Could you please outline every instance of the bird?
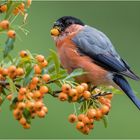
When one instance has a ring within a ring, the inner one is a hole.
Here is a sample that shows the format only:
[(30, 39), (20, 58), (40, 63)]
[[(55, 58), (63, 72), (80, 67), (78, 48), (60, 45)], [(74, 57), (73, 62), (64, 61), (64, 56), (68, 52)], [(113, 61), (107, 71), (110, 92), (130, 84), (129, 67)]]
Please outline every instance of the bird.
[(50, 33), (55, 43), (58, 55), (59, 58), (62, 66), (64, 68), (70, 73), (74, 70), (78, 68), (84, 69), (83, 70), (87, 73), (85, 74), (77, 77), (76, 80), (80, 82), (85, 82), (90, 83), (96, 86), (104, 85), (107, 86), (112, 86), (124, 92), (131, 100), (140, 111), (140, 101), (136, 96), (130, 85), (125, 77), (131, 78), (132, 79), (138, 81), (140, 80), (140, 77), (135, 74), (131, 69), (127, 62), (119, 55), (109, 38), (101, 31), (97, 29), (86, 24), (78, 18), (71, 16), (63, 16), (54, 22), (52, 27)]

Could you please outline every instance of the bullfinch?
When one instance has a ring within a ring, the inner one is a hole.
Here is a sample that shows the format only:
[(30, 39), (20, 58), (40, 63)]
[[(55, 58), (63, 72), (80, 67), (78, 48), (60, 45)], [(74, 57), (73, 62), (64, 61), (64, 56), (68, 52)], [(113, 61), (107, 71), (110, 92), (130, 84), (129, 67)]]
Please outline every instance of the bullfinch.
[(71, 73), (74, 69), (81, 68), (87, 73), (83, 75), (76, 78), (77, 81), (81, 82), (85, 82), (93, 84), (94, 86), (103, 85), (109, 85), (119, 89), (123, 91), (131, 100), (137, 107), (139, 110), (140, 108), (140, 101), (136, 96), (133, 91), (128, 82), (125, 78), (125, 76), (130, 78), (134, 80), (140, 80), (140, 78), (131, 70), (129, 64), (128, 66), (127, 62), (122, 59), (115, 49), (109, 38), (102, 32), (94, 28), (84, 24), (80, 19), (70, 16), (66, 16), (59, 18), (54, 24), (52, 29), (51, 30), (51, 35), (53, 38), (55, 42), (58, 53), (62, 66), (66, 69), (67, 69), (68, 73)]

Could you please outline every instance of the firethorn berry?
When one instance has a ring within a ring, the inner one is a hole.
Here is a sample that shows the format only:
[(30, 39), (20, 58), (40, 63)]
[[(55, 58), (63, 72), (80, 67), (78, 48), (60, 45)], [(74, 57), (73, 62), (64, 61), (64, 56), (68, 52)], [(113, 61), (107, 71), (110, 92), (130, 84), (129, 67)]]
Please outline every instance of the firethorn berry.
[(5, 30), (9, 29), (9, 21), (8, 20), (4, 20), (0, 22), (0, 27)]
[(26, 92), (26, 96), (29, 100), (30, 99), (33, 97), (33, 93), (32, 92), (28, 92), (27, 94)]
[(25, 118), (23, 116), (19, 121), (21, 125), (25, 125), (27, 122)]
[(32, 0), (27, 0), (27, 7), (29, 8), (32, 2)]
[(88, 84), (84, 83), (81, 83), (81, 86), (83, 86), (85, 91), (89, 90), (88, 89)]
[(80, 94), (84, 92), (84, 87), (80, 85), (76, 87), (76, 89), (79, 95)]
[(25, 95), (27, 91), (27, 89), (23, 87), (22, 86), (19, 90), (19, 94), (21, 95)]
[(107, 99), (111, 100), (113, 98), (113, 94), (109, 94), (105, 96)]
[(82, 133), (88, 135), (90, 130), (88, 126), (84, 126), (83, 130), (82, 128)]
[(46, 58), (42, 55), (38, 55), (37, 54), (36, 59), (38, 62), (43, 62), (45, 59)]
[(37, 111), (37, 113), (38, 117), (42, 118), (45, 117), (46, 114), (44, 110), (39, 110), (41, 111)]
[(48, 92), (49, 90), (47, 86), (41, 86), (39, 90), (41, 94), (49, 93)]
[(25, 103), (23, 102), (19, 102), (17, 106), (17, 107), (19, 110), (23, 110), (25, 107)]
[(0, 12), (3, 13), (7, 11), (7, 5), (5, 4), (3, 5), (1, 5), (0, 8)]
[(93, 119), (96, 115), (96, 110), (94, 109), (89, 109), (87, 112), (87, 114), (88, 118)]
[(40, 92), (40, 91), (37, 90), (33, 92), (33, 97), (35, 100), (39, 100), (42, 96)]
[(35, 106), (35, 103), (31, 101), (27, 101), (29, 102), (26, 102), (26, 108), (29, 108), (27, 109), (33, 110)]
[(24, 12), (25, 5), (26, 4), (22, 3), (17, 7), (23, 12)]
[(24, 72), (23, 68), (20, 68), (20, 67), (16, 69), (16, 74), (17, 76), (21, 76), (25, 73)]
[(98, 109), (96, 109), (96, 114), (95, 118), (96, 120), (100, 120), (101, 119), (103, 115), (101, 109), (96, 108)]
[(68, 84), (63, 84), (62, 87), (62, 92), (67, 93), (69, 93), (71, 90), (71, 86)]
[(85, 115), (82, 119), (82, 121), (85, 125), (89, 125), (90, 123), (90, 119), (86, 116)]
[(9, 94), (9, 96), (8, 94), (6, 98), (10, 101), (12, 100), (13, 94)]
[(68, 95), (66, 93), (62, 92), (58, 94), (60, 95), (58, 97), (60, 101), (66, 101), (68, 99)]
[(25, 97), (25, 95), (18, 94), (18, 98), (17, 96), (18, 100), (18, 101), (22, 101)]
[(42, 110), (45, 110), (43, 111), (47, 114), (48, 113), (48, 109), (45, 105), (44, 107), (43, 105)]
[(34, 68), (35, 74), (41, 74), (42, 71), (40, 67), (38, 66), (40, 65), (34, 65)]
[(71, 100), (72, 102), (76, 102), (78, 100), (78, 96), (73, 96)]
[(32, 83), (30, 83), (29, 86), (30, 90), (34, 90), (35, 89), (37, 85)]
[(81, 131), (84, 127), (84, 123), (80, 121), (78, 123), (77, 121), (76, 128)]
[(88, 91), (84, 91), (83, 94), (84, 99), (86, 99), (86, 100), (90, 98), (91, 97), (91, 93)]
[(60, 33), (58, 29), (53, 28), (52, 30), (51, 28), (51, 35), (56, 36), (58, 36)]
[(50, 79), (51, 79), (49, 74), (44, 74), (42, 77), (42, 78), (46, 83), (50, 81)]
[(94, 128), (94, 124), (89, 124), (88, 127), (89, 129), (93, 129)]
[(23, 128), (28, 129), (30, 128), (30, 124), (26, 123), (27, 124), (23, 125)]
[(36, 77), (33, 77), (31, 82), (33, 82), (31, 83), (36, 85), (39, 81), (39, 78), (35, 76)]
[(13, 30), (9, 30), (7, 33), (8, 37), (11, 38), (15, 38), (16, 36), (16, 32)]
[(20, 119), (22, 115), (20, 110), (16, 109), (14, 111), (13, 109), (13, 114), (15, 118), (16, 119)]
[(77, 90), (75, 89), (71, 89), (68, 95), (72, 97), (76, 96), (77, 94)]
[(47, 66), (48, 64), (48, 63), (45, 59), (44, 61), (40, 63), (41, 67), (43, 68)]
[(40, 111), (42, 109), (43, 105), (44, 104), (40, 101), (37, 101), (34, 106), (35, 108), (35, 110)]
[(101, 110), (103, 114), (107, 114), (109, 111), (109, 107), (106, 105), (102, 105)]
[(68, 121), (71, 123), (75, 123), (77, 120), (77, 116), (74, 114), (70, 114), (68, 118)]
[(8, 75), (8, 69), (6, 68), (4, 68), (2, 74), (4, 76)]
[(81, 121), (82, 121), (82, 119), (86, 116), (83, 114), (79, 114), (78, 116), (78, 120)]
[(16, 73), (16, 66), (12, 65), (8, 68), (8, 73), (12, 73), (12, 75), (15, 71)]
[(22, 57), (23, 58), (28, 56), (28, 53), (26, 51), (22, 50), (21, 52), (20, 50), (20, 57)]

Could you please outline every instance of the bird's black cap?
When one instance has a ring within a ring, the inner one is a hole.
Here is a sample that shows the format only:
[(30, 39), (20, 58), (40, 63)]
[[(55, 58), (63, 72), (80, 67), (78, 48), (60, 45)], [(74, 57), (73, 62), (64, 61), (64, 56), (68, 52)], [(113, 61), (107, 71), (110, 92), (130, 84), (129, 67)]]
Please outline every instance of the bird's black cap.
[(62, 31), (63, 31), (68, 27), (73, 24), (78, 24), (84, 26), (85, 25), (80, 19), (70, 16), (64, 16), (60, 18), (55, 22), (53, 27), (57, 27), (56, 26), (60, 28), (61, 30)]

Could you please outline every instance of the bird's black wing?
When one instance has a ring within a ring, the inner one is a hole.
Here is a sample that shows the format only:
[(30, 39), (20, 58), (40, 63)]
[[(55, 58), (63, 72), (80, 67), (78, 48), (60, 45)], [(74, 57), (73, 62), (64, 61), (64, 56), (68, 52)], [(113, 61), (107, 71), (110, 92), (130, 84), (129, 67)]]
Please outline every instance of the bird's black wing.
[(85, 26), (85, 28), (81, 31), (72, 39), (73, 41), (78, 47), (79, 52), (90, 57), (91, 58), (99, 65), (105, 69), (106, 69), (112, 72), (122, 75), (124, 75), (135, 80), (139, 80), (140, 78), (133, 73), (130, 69), (130, 68), (126, 62), (120, 57), (114, 48), (111, 42), (106, 35), (96, 29), (89, 26)]

